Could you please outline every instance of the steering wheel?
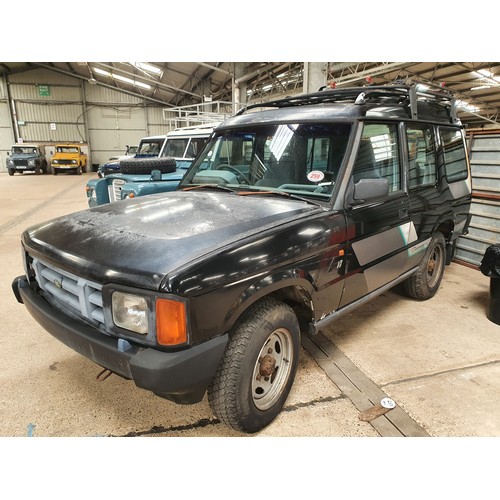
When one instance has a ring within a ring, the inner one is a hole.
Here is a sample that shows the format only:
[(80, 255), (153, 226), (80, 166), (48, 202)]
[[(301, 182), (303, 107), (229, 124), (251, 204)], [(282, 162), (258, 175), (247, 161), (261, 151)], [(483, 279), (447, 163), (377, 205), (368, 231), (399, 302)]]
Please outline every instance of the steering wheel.
[(221, 164), (216, 167), (216, 170), (225, 170), (229, 171), (233, 173), (237, 176), (238, 181), (241, 183), (242, 181), (245, 183), (250, 184), (250, 182), (248, 178), (240, 171), (236, 168), (228, 164)]

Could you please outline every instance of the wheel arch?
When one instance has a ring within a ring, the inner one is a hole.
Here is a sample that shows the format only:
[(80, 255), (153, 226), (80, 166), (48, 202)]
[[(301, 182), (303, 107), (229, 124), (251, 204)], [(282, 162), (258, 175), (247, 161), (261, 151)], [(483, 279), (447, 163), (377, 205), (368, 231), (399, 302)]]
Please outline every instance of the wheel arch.
[(453, 258), (454, 254), (454, 244), (459, 236), (455, 236), (455, 230), (456, 222), (455, 218), (452, 214), (448, 214), (448, 215), (440, 220), (436, 225), (434, 229), (433, 234), (440, 233), (443, 235), (445, 241), (446, 263), (448, 265), (450, 264)]
[(267, 276), (258, 280), (244, 290), (233, 303), (229, 309), (224, 322), (225, 326), (224, 331), (229, 331), (240, 318), (253, 304), (266, 297), (273, 297), (287, 304), (293, 308), (298, 318), (301, 329), (306, 328), (309, 323), (313, 320), (314, 302), (314, 288), (311, 282), (303, 276), (303, 271), (295, 270)]

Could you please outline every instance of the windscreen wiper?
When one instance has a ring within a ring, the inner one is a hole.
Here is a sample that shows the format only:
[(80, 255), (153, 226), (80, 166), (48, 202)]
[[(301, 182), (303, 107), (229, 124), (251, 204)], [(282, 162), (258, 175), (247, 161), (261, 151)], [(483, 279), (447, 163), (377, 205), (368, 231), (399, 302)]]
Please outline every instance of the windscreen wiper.
[(195, 185), (182, 188), (178, 189), (181, 191), (188, 191), (200, 189), (216, 189), (234, 193), (236, 191), (235, 190), (220, 184), (197, 184), (199, 185)]
[(324, 206), (322, 203), (297, 195), (282, 191), (273, 191), (275, 190), (267, 191), (263, 191), (257, 190), (259, 191), (238, 191), (237, 194), (238, 196), (259, 195), (275, 195), (301, 201), (318, 206), (324, 208)]

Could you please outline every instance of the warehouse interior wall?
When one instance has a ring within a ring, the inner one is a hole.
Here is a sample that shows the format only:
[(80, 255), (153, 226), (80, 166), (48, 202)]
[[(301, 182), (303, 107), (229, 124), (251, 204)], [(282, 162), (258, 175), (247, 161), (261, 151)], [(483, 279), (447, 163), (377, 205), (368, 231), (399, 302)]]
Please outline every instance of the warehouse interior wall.
[(163, 115), (163, 107), (152, 104), (137, 97), (44, 69), (38, 69), (0, 77), (0, 172), (6, 172), (6, 163), (7, 153), (13, 144), (18, 141), (45, 144), (47, 150), (51, 151), (54, 144), (62, 142), (76, 142), (88, 145), (89, 161), (95, 170), (99, 164), (108, 161), (110, 157), (125, 153), (126, 145), (136, 145), (145, 136), (166, 134), (171, 128)]

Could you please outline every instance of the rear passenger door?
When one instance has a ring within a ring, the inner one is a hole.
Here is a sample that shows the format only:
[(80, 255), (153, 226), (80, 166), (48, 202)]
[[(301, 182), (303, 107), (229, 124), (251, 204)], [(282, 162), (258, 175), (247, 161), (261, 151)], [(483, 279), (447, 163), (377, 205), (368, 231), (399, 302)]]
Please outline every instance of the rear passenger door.
[(430, 237), (437, 222), (439, 209), (442, 203), (440, 190), (438, 184), (437, 149), (437, 143), (434, 126), (430, 124), (414, 123), (407, 123), (406, 128), (406, 134), (408, 165), (408, 188), (410, 199), (410, 215), (418, 240), (424, 244), (415, 246), (409, 253), (409, 258), (407, 264), (407, 269), (418, 264), (426, 247), (425, 243)]
[[(348, 233), (352, 238), (349, 243), (345, 277), (345, 287), (340, 306), (344, 306), (388, 283), (402, 274), (406, 260), (406, 250), (409, 240), (414, 238), (410, 224), (408, 195), (404, 187), (403, 150), (401, 143), (400, 124), (394, 123), (364, 123), (356, 157), (348, 185), (345, 202)], [(377, 197), (369, 196), (370, 191), (377, 193)], [(361, 192), (366, 199), (359, 197)]]

